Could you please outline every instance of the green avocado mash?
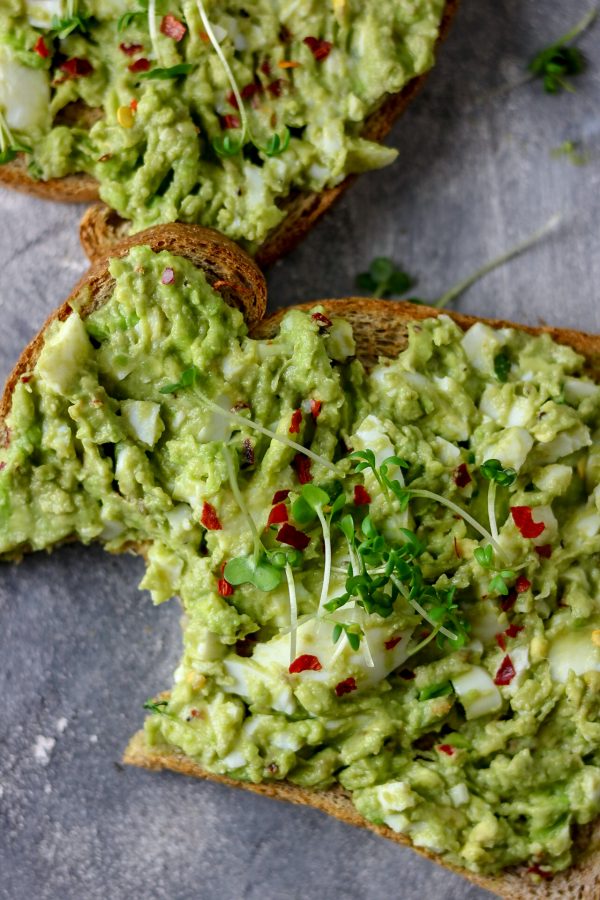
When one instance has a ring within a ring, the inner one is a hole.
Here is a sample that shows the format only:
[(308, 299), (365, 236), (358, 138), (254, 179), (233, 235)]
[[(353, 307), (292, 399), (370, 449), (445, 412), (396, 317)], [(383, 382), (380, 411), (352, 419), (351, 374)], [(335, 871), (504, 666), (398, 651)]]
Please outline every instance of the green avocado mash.
[[(99, 182), (101, 198), (137, 229), (176, 220), (211, 226), (255, 248), (285, 216), (281, 202), (294, 191), (319, 191), (338, 184), (349, 174), (379, 168), (393, 161), (397, 152), (360, 137), (366, 119), (389, 93), (395, 93), (431, 67), (445, 0), (235, 0), (225, 3), (191, 0), (140, 0), (139, 5), (113, 0), (4, 0), (0, 14), (0, 162), (11, 161), (17, 149), (30, 149), (30, 173), (43, 180), (79, 172), (91, 173)], [(102, 111), (94, 123), (90, 126), (89, 109)], [(81, 116), (81, 102), (89, 112)]]
[(464, 333), (445, 315), (412, 324), (406, 350), (366, 371), (356, 358), (351, 327), (346, 320), (291, 310), (272, 341), (248, 338), (241, 314), (227, 306), (190, 262), (138, 246), (110, 266), (116, 282), (111, 300), (83, 321), (76, 312), (50, 328), (40, 358), (15, 388), (6, 446), (0, 453), (0, 553), (7, 557), (74, 537), (118, 551), (133, 541), (146, 544), (148, 567), (143, 582), (157, 604), (178, 594), (185, 610), (184, 651), (169, 699), (152, 704), (145, 731), (150, 744), (178, 748), (210, 771), (256, 782), (283, 779), (311, 788), (342, 784), (361, 813), (459, 865), (485, 872), (521, 862), (550, 873), (570, 864), (574, 828), (600, 815), (600, 388), (585, 375), (582, 357), (547, 337), (477, 324)]

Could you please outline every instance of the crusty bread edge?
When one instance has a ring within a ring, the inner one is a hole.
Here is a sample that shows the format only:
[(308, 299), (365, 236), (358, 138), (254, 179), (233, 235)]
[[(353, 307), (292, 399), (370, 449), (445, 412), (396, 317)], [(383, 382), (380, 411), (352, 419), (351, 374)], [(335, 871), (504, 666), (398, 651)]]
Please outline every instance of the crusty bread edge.
[(46, 332), (55, 320), (65, 320), (76, 305), (82, 318), (99, 308), (111, 295), (113, 281), (108, 268), (110, 258), (122, 257), (135, 245), (147, 245), (155, 252), (165, 250), (188, 259), (204, 272), (208, 280), (230, 305), (241, 309), (249, 327), (261, 320), (266, 308), (266, 283), (262, 273), (254, 261), (232, 241), (215, 231), (198, 226), (173, 223), (168, 225), (154, 227), (123, 240), (111, 248), (110, 255), (96, 262), (80, 280), (65, 301), (52, 312), (40, 330), (23, 351), (8, 378), (0, 402), (0, 446), (4, 445), (9, 437), (6, 422), (11, 407), (13, 390), (19, 379), (33, 369), (43, 346)]
[[(256, 260), (261, 267), (266, 268), (293, 249), (321, 217), (355, 180), (357, 176), (349, 176), (340, 185), (315, 193), (294, 193), (284, 203), (286, 217), (269, 235), (256, 254)], [(13, 189), (50, 200), (69, 202), (95, 201), (99, 199), (98, 184), (93, 177), (85, 174), (77, 174), (47, 181), (35, 181), (29, 174), (23, 157), (19, 156), (13, 162), (0, 167), (0, 183)], [(126, 235), (129, 224), (103, 203), (96, 203), (85, 212), (80, 224), (80, 239), (85, 252), (92, 263), (100, 260), (112, 245)], [(395, 122), (423, 86), (429, 72), (413, 79), (398, 93), (389, 95), (365, 123), (364, 138), (379, 142), (386, 137)], [(445, 39), (457, 10), (459, 0), (446, 0), (436, 47)]]

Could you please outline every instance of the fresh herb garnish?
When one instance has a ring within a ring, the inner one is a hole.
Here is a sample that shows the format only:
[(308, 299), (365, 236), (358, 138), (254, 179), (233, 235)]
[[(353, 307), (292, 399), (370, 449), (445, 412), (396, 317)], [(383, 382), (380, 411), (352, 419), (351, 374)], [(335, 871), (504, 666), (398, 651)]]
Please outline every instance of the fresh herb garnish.
[(183, 389), (193, 386), (197, 381), (199, 374), (197, 367), (193, 365), (183, 372), (179, 381), (174, 383), (168, 384), (158, 389), (160, 394), (170, 394)]
[(90, 22), (92, 17), (78, 14), (76, 14), (63, 18), (53, 16), (50, 27), (52, 32), (61, 40), (63, 40), (76, 30), (84, 34), (88, 32)]
[(503, 467), (500, 460), (493, 458), (485, 461), (481, 467), (481, 472), (484, 478), (501, 486), (506, 487), (511, 486), (515, 481), (517, 477), (516, 471), (510, 467)]
[(493, 549), (491, 545), (487, 545), (483, 547), (477, 547), (474, 551), (474, 557), (481, 567), (485, 569), (491, 568), (493, 561)]
[(586, 68), (586, 59), (583, 53), (576, 47), (572, 46), (573, 41), (583, 33), (594, 21), (597, 15), (597, 9), (593, 9), (572, 29), (556, 41), (537, 53), (530, 62), (528, 68), (534, 77), (541, 79), (546, 93), (555, 94), (563, 90), (572, 91), (572, 86), (567, 79), (581, 74)]
[(358, 274), (356, 281), (357, 287), (368, 292), (374, 297), (382, 298), (401, 295), (405, 293), (415, 284), (415, 280), (406, 272), (395, 266), (392, 260), (386, 257), (377, 257), (371, 262), (368, 271)]
[(181, 63), (168, 67), (156, 67), (139, 74), (140, 78), (152, 80), (163, 80), (174, 79), (189, 74), (194, 68), (193, 64), (185, 63)]
[(498, 380), (503, 383), (507, 382), (511, 367), (511, 363), (510, 359), (506, 353), (503, 351), (495, 355), (493, 364), (494, 366), (494, 371)]
[(430, 685), (420, 691), (418, 697), (419, 702), (426, 701), (432, 699), (446, 696), (452, 693), (453, 690), (450, 682), (442, 682), (444, 683)]
[(168, 705), (168, 700), (163, 700), (155, 701), (152, 699), (148, 699), (143, 705), (143, 709), (156, 713), (163, 715), (165, 714), (165, 709)]
[(491, 580), (489, 584), (489, 589), (491, 592), (505, 596), (509, 594), (509, 588), (506, 582), (515, 578), (515, 571), (508, 569), (504, 569), (497, 572)]

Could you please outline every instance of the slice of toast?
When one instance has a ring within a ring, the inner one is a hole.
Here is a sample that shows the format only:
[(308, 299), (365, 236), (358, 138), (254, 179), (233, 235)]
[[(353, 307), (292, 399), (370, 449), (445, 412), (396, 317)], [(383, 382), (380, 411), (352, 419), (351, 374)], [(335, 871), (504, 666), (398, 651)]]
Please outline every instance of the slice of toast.
[[(189, 259), (206, 272), (209, 280), (223, 295), (228, 302), (242, 309), (254, 336), (268, 338), (276, 334), (283, 310), (263, 320), (266, 298), (264, 279), (253, 261), (228, 240), (199, 227), (174, 224), (152, 229), (128, 239), (115, 247), (112, 255), (122, 256), (135, 244), (146, 244), (156, 251), (165, 249)], [(547, 882), (535, 884), (524, 868), (506, 871), (494, 876), (478, 875), (450, 865), (421, 847), (414, 850), (509, 900), (532, 900), (568, 898), (575, 900), (596, 900), (600, 895), (600, 821), (577, 831), (574, 866)], [(412, 846), (409, 839), (385, 827), (370, 824), (357, 813), (348, 794), (339, 787), (322, 791), (308, 789), (285, 783), (251, 784), (208, 773), (190, 759), (168, 747), (148, 747), (142, 732), (131, 740), (125, 754), (125, 762), (151, 769), (167, 769), (248, 789), (276, 798), (314, 807), (351, 824), (367, 828), (400, 844)], [(381, 356), (395, 356), (406, 344), (408, 322), (441, 314), (437, 310), (412, 304), (350, 298), (322, 303), (326, 313), (343, 316), (351, 321), (355, 335), (358, 357), (368, 368)], [(111, 296), (112, 280), (105, 260), (95, 265), (79, 284), (68, 299), (50, 318), (40, 333), (24, 351), (8, 381), (0, 406), (0, 443), (6, 436), (5, 415), (10, 411), (12, 391), (18, 378), (32, 369), (43, 345), (45, 328), (55, 319), (67, 318), (75, 299), (87, 298), (79, 310), (82, 317), (100, 307)], [(600, 337), (569, 330), (514, 326), (533, 334), (548, 333), (556, 341), (572, 347), (587, 358), (589, 374), (600, 380)], [(466, 328), (478, 320), (470, 316), (452, 314), (459, 327)], [(500, 320), (487, 320), (490, 325), (500, 328), (513, 324)], [(126, 547), (143, 554), (145, 547)], [(302, 308), (313, 308), (312, 302)]]
[[(318, 193), (296, 192), (282, 202), (287, 216), (269, 235), (255, 255), (260, 266), (267, 267), (294, 248), (317, 221), (354, 181), (357, 176), (349, 176), (341, 184)], [(24, 158), (21, 154), (13, 162), (0, 166), (0, 185), (51, 200), (69, 202), (90, 202), (99, 200), (98, 185), (94, 177), (84, 174), (76, 174), (47, 181), (34, 180), (30, 175)], [(94, 203), (83, 216), (80, 226), (80, 237), (83, 248), (90, 261), (94, 262), (105, 256), (109, 248), (128, 234), (130, 224), (103, 203)], [(388, 96), (366, 122), (362, 135), (368, 140), (380, 142), (387, 136), (393, 125), (422, 87), (428, 75), (422, 75), (409, 82), (399, 93)], [(446, 6), (440, 26), (438, 45), (446, 36), (460, 0), (446, 0)], [(98, 118), (92, 114), (90, 121)]]

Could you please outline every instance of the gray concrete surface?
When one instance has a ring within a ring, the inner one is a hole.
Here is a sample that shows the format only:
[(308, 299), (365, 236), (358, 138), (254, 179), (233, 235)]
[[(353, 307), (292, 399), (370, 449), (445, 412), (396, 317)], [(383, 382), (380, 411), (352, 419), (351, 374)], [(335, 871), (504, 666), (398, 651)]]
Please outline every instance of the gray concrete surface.
[[(151, 900), (314, 900), (390, 900), (481, 900), (488, 895), (394, 845), (305, 810), (179, 777), (122, 769), (118, 760), (129, 735), (143, 721), (142, 702), (154, 691), (167, 687), (179, 650), (179, 613), (174, 603), (155, 609), (136, 588), (143, 564), (134, 558), (109, 558), (98, 549), (68, 548), (0, 569), (0, 898), (26, 900)], [(392, 137), (401, 154), (394, 168), (363, 178), (306, 242), (270, 274), (271, 306), (320, 297), (352, 294), (355, 275), (376, 255), (390, 255), (419, 278), (418, 294), (434, 299), (459, 278), (537, 228), (557, 211), (563, 216), (559, 228), (539, 246), (472, 289), (460, 302), (460, 309), (536, 323), (541, 320), (591, 330), (600, 328), (597, 286), (600, 279), (600, 66), (600, 24), (581, 41), (593, 64), (572, 93), (549, 98), (536, 83), (498, 94), (495, 89), (520, 77), (524, 61), (540, 46), (568, 29), (589, 6), (584, 0), (501, 0), (485, 3), (466, 0), (426, 90), (398, 125)], [(21, 348), (85, 268), (76, 233), (81, 209), (0, 192), (0, 377), (4, 379)], [(590, 161), (582, 167), (550, 153), (566, 140), (581, 141)]]

